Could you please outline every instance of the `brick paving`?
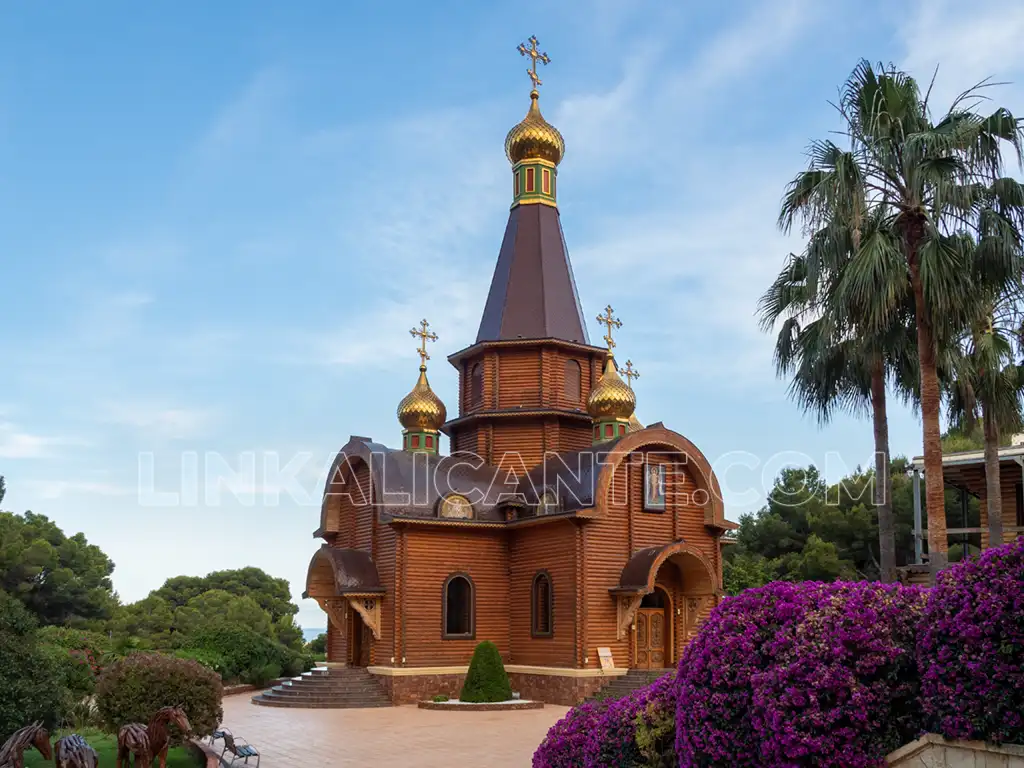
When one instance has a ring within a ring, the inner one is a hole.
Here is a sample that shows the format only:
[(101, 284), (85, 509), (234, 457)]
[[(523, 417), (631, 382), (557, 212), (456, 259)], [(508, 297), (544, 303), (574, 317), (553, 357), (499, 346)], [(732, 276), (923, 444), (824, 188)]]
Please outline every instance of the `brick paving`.
[(543, 709), (505, 712), (454, 712), (421, 710), (413, 706), (370, 709), (280, 709), (254, 706), (247, 694), (224, 697), (224, 725), (259, 749), (263, 756), (260, 768), (312, 768), (342, 766), (364, 766), (368, 768), (446, 768), (453, 765), (462, 768), (529, 768), (533, 753), (550, 726), (565, 714), (567, 707), (546, 705)]

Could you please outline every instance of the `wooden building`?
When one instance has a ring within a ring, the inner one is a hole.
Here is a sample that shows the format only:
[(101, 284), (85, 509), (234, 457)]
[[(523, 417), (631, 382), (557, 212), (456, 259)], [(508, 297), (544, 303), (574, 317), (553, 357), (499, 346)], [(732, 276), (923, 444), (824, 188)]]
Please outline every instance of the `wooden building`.
[[(620, 325), (609, 305), (599, 319), (606, 329), (604, 346), (591, 345), (560, 224), (556, 180), (565, 145), (559, 132), (542, 117), (535, 86), (527, 116), (509, 132), (504, 146), (513, 171), (512, 205), (475, 343), (448, 356), (459, 377), (457, 413), (452, 419), (426, 379), (427, 342), (436, 340), (425, 320), (413, 333), (421, 340), (419, 380), (397, 409), (404, 436), (400, 450), (353, 436), (339, 452), (326, 486), (317, 536), (324, 541), (308, 568), (307, 593), (329, 614), (328, 659), (332, 663), (363, 666), (379, 677), (397, 704), (442, 692), (457, 693), (476, 643), (486, 639), (497, 643), (514, 685), (525, 697), (560, 703), (575, 703), (626, 670), (669, 668), (722, 594), (722, 534), (736, 526), (726, 520), (719, 486), (707, 458), (686, 437), (658, 423), (644, 428), (636, 420), (632, 382), (623, 381), (613, 354), (613, 330)], [(440, 432), (450, 437), (451, 455), (439, 455)], [(525, 54), (543, 62), (533, 39)]]
[[(950, 544), (962, 543), (966, 549), (986, 549), (991, 546), (987, 497), (987, 479), (984, 450), (947, 453), (943, 457), (943, 478), (946, 486), (959, 492), (963, 512), (961, 524), (946, 527)], [(999, 465), (999, 489), (1003, 540), (995, 545), (1012, 541), (1024, 533), (1024, 435), (1014, 435), (1010, 445), (998, 449)], [(920, 480), (924, 467), (923, 456), (912, 459), (914, 490), (915, 537), (916, 561), (922, 562), (923, 543), (927, 538), (921, 506)], [(980, 518), (978, 526), (971, 526), (966, 512), (969, 496), (978, 499)]]

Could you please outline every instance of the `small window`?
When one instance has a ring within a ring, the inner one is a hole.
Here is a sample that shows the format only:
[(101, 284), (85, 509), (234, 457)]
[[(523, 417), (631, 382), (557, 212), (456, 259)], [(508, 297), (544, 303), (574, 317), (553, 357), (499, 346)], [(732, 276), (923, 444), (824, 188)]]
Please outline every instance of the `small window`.
[(564, 379), (563, 383), (564, 397), (569, 401), (575, 403), (579, 403), (581, 396), (581, 379), (582, 375), (580, 363), (575, 360), (566, 360), (564, 367)]
[(429, 435), (428, 435), (426, 436), (425, 437), (425, 447), (428, 448), (433, 448), (433, 437)]
[(443, 593), (443, 637), (447, 639), (459, 639), (472, 638), (474, 634), (474, 588), (472, 582), (468, 576), (463, 574), (456, 574), (449, 577), (445, 583)]
[(419, 435), (412, 435), (411, 438), (411, 448), (418, 448), (420, 445), (420, 439)]
[(556, 179), (554, 175), (552, 175), (551, 182), (551, 195), (555, 197), (555, 183)]
[(483, 367), (481, 363), (477, 362), (472, 366), (470, 380), (470, 407), (477, 407), (482, 406), (484, 386), (484, 380)]
[(549, 169), (543, 169), (542, 174), (542, 189), (545, 194), (550, 194), (551, 187), (550, 180), (551, 178)]
[(526, 192), (531, 193), (535, 191), (535, 168), (526, 168)]
[(514, 197), (519, 195), (520, 185), (520, 174), (517, 170), (514, 174)]
[(535, 575), (532, 585), (531, 607), (532, 613), (531, 632), (534, 637), (551, 637), (553, 633), (553, 593), (551, 579), (547, 572), (541, 571)]
[(541, 515), (553, 514), (558, 512), (558, 500), (555, 491), (548, 489), (542, 494), (538, 503), (538, 514)]

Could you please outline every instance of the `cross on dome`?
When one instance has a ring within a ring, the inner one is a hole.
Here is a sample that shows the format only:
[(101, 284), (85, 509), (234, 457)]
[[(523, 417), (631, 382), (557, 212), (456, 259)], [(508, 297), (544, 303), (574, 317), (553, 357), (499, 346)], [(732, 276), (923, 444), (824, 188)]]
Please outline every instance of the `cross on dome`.
[(621, 328), (622, 324), (620, 320), (613, 315), (614, 311), (610, 304), (605, 307), (604, 314), (597, 316), (598, 322), (606, 326), (607, 330), (606, 335), (603, 337), (606, 342), (609, 353), (616, 345), (612, 335), (613, 328)]
[(427, 341), (433, 342), (438, 340), (438, 335), (428, 330), (429, 328), (429, 322), (425, 319), (421, 320), (419, 328), (414, 328), (409, 331), (411, 335), (420, 339), (420, 345), (417, 350), (421, 360), (421, 366), (425, 367), (427, 361), (430, 357), (426, 347)]
[(527, 72), (533, 84), (535, 90), (537, 86), (542, 85), (542, 81), (537, 74), (537, 65), (538, 61), (546, 65), (550, 63), (550, 59), (546, 53), (538, 52), (538, 41), (535, 36), (531, 36), (527, 41), (530, 45), (528, 48), (525, 43), (521, 43), (517, 49), (522, 56), (529, 56), (532, 60), (530, 69)]

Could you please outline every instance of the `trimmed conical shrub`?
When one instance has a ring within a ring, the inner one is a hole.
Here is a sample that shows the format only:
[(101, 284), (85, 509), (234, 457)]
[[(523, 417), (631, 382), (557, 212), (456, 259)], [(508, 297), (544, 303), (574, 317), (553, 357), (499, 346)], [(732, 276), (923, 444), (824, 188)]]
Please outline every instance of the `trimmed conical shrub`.
[(460, 701), (479, 703), (501, 702), (512, 699), (512, 692), (508, 676), (505, 670), (497, 647), (492, 641), (482, 641), (475, 649), (460, 696)]

